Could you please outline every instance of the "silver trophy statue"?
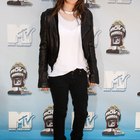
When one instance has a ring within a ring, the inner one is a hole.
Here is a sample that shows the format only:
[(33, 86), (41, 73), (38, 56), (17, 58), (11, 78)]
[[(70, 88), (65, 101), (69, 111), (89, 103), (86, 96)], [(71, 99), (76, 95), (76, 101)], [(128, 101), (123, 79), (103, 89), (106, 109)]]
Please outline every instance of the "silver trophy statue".
[(44, 128), (41, 132), (41, 135), (53, 135), (53, 108), (54, 107), (50, 106), (44, 111), (43, 116), (43, 117), (45, 129)]
[(8, 2), (7, 0), (7, 5), (20, 6), (32, 6), (32, 3), (27, 1), (28, 0), (9, 0)]
[(85, 2), (86, 7), (89, 8), (99, 8), (101, 7), (97, 4), (96, 4), (95, 0), (84, 0)]
[(10, 71), (10, 75), (12, 82), (12, 89), (8, 91), (8, 94), (13, 95), (20, 95), (27, 94), (31, 94), (31, 92), (27, 91), (27, 88), (25, 86), (25, 81), (27, 78), (27, 71), (25, 67), (22, 63), (15, 63), (17, 64), (13, 65)]
[(130, 53), (126, 50), (124, 44), (123, 46), (123, 41), (126, 35), (126, 30), (124, 24), (120, 21), (115, 21), (112, 25), (109, 31), (110, 31), (111, 44), (110, 48), (106, 50), (106, 53), (115, 54), (127, 54)]
[(113, 136), (118, 135), (124, 135), (124, 131), (123, 133), (118, 127), (118, 124), (121, 118), (121, 114), (119, 108), (118, 110), (117, 106), (113, 105), (115, 106), (110, 106), (112, 107), (108, 108), (105, 114), (106, 124), (106, 129), (101, 133), (104, 135), (115, 135)]

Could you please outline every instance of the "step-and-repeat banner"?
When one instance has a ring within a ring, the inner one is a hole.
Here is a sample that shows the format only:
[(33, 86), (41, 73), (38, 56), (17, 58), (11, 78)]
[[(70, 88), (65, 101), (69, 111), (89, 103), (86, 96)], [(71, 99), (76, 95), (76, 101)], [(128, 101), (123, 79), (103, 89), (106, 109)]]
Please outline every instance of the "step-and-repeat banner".
[[(89, 98), (88, 111), (89, 113), (85, 124), (84, 133), (84, 140), (135, 140), (139, 140), (140, 134), (140, 68), (139, 64), (140, 56), (140, 49), (139, 45), (140, 37), (140, 7), (140, 0), (85, 0), (86, 6), (90, 9), (93, 14), (94, 24), (95, 44), (95, 48), (100, 78), (100, 84), (94, 87), (90, 87), (88, 90)], [(40, 30), (40, 16), (42, 12), (54, 5), (55, 1), (53, 0), (1, 0), (0, 9), (0, 19), (1, 17), (0, 28), (0, 139), (3, 140), (46, 140), (53, 140), (53, 106), (50, 91), (44, 92), (37, 88), (38, 80), (38, 59), (40, 38), (39, 34)], [(66, 120), (66, 135), (69, 140), (69, 137), (73, 120), (73, 109), (71, 101), (71, 97), (69, 97), (68, 113)]]

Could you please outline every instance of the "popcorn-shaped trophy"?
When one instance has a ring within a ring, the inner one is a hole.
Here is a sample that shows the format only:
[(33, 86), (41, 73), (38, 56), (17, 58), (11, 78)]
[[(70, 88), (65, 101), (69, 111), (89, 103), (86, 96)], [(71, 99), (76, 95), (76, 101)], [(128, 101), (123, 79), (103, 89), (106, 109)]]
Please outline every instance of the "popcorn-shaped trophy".
[(84, 0), (85, 4), (88, 8), (99, 8), (101, 7), (97, 4), (96, 4), (95, 0)]
[(9, 0), (8, 2), (7, 0), (7, 5), (21, 6), (32, 6), (32, 3), (27, 1), (28, 0)]
[(118, 124), (121, 118), (121, 114), (119, 108), (118, 110), (117, 106), (113, 105), (115, 106), (110, 106), (112, 107), (108, 108), (105, 114), (106, 124), (106, 129), (101, 133), (104, 135), (115, 135), (113, 136), (118, 135), (124, 135), (124, 131), (123, 133), (118, 127)]
[(115, 54), (127, 54), (130, 53), (126, 50), (124, 44), (123, 46), (123, 41), (126, 35), (126, 30), (124, 24), (120, 21), (115, 21), (112, 25), (109, 31), (110, 31), (110, 34), (111, 44), (110, 48), (106, 50), (106, 53)]
[(12, 89), (8, 91), (8, 94), (13, 95), (18, 95), (31, 94), (31, 92), (29, 92), (25, 86), (25, 81), (27, 78), (27, 71), (25, 67), (22, 63), (15, 63), (17, 64), (13, 65), (10, 71), (10, 75), (12, 82)]
[(43, 135), (53, 135), (53, 108), (54, 107), (50, 106), (44, 111), (43, 116), (43, 117), (45, 129), (42, 130), (40, 134)]

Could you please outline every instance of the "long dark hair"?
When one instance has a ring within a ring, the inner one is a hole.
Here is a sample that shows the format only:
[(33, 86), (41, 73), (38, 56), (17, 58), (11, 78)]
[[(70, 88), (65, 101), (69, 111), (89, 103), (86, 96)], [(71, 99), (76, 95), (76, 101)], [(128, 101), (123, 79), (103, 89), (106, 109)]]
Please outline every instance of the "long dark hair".
[[(84, 11), (85, 7), (84, 0), (78, 0), (75, 5), (73, 9), (73, 12), (75, 12), (75, 16), (74, 14), (75, 17), (80, 17), (80, 14), (81, 16)], [(64, 5), (65, 0), (56, 0), (55, 7), (54, 5), (54, 10), (52, 16), (56, 15), (60, 9), (62, 9)]]

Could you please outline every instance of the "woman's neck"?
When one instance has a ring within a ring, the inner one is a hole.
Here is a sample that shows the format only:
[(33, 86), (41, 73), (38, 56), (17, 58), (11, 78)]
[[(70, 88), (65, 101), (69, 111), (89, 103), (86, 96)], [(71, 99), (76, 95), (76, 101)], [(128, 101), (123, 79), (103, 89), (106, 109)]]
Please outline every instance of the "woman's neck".
[(73, 9), (75, 5), (75, 4), (70, 3), (66, 1), (64, 4), (63, 9), (65, 11), (69, 11), (69, 12), (73, 11)]

